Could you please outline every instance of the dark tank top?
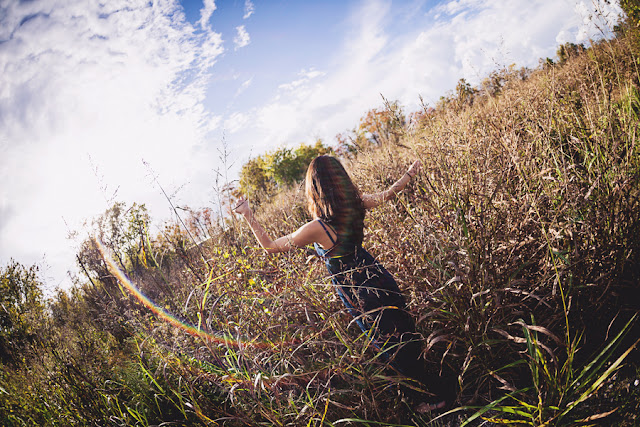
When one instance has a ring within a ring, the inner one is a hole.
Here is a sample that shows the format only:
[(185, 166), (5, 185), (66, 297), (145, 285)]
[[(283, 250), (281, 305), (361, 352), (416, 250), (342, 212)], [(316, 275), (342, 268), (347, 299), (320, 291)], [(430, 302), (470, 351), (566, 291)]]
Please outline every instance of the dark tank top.
[(341, 237), (336, 232), (336, 240), (332, 237), (323, 221), (318, 219), (333, 244), (331, 248), (325, 250), (316, 243), (314, 243), (317, 254), (324, 259), (328, 271), (331, 275), (331, 280), (337, 287), (338, 294), (354, 316), (382, 306), (395, 306), (399, 308), (405, 308), (405, 301), (395, 281), (389, 272), (367, 251), (360, 245), (351, 244), (342, 246), (343, 250), (350, 249), (342, 255), (336, 255), (335, 253), (340, 244)]

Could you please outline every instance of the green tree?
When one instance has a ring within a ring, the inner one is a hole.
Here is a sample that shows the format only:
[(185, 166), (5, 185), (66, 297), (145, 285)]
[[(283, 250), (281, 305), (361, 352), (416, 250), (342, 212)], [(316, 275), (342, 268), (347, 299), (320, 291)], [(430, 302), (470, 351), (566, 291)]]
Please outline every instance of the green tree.
[(620, 5), (627, 17), (627, 22), (632, 26), (637, 28), (640, 27), (640, 0), (620, 0)]
[(313, 145), (301, 143), (296, 149), (284, 147), (271, 151), (248, 161), (241, 169), (239, 183), (239, 191), (256, 202), (273, 194), (280, 189), (286, 188), (304, 179), (305, 174), (309, 164), (317, 156), (332, 153), (331, 148), (325, 145), (319, 138)]
[(35, 265), (28, 268), (12, 260), (4, 269), (0, 268), (0, 360), (4, 363), (15, 363), (22, 360), (26, 346), (34, 341), (37, 336), (37, 332), (44, 316), (44, 308), (41, 289), (41, 283), (38, 277), (38, 269)]
[[(129, 208), (119, 201), (91, 222), (91, 237), (83, 241), (76, 256), (79, 266), (88, 280), (84, 289), (87, 310), (101, 323), (101, 327), (120, 340), (128, 338), (129, 334), (125, 327), (125, 314), (130, 307), (129, 297), (123, 291), (118, 281), (110, 272), (105, 261), (96, 244), (94, 238), (98, 239), (102, 245), (109, 249), (111, 256), (121, 270), (132, 276), (150, 265), (153, 266), (153, 259), (145, 242), (146, 233), (150, 219), (145, 206), (134, 204)], [(142, 292), (156, 295), (155, 283), (150, 283)]]
[(268, 160), (268, 174), (279, 188), (286, 187), (304, 179), (308, 166), (315, 157), (329, 153), (330, 149), (323, 144), (321, 140), (317, 140), (314, 145), (301, 144), (297, 149), (282, 148), (277, 150), (266, 156)]
[(275, 188), (273, 181), (270, 178), (267, 173), (268, 167), (263, 156), (258, 156), (244, 164), (240, 172), (239, 187), (240, 192), (253, 200), (259, 199), (263, 195), (272, 194)]

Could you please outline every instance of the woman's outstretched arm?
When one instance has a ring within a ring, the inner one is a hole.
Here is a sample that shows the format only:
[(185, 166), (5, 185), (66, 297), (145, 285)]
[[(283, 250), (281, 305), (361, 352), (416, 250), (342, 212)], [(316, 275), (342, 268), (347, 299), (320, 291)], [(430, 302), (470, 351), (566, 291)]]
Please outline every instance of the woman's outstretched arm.
[(304, 225), (294, 232), (286, 236), (281, 237), (275, 240), (272, 240), (262, 225), (256, 219), (248, 203), (245, 199), (241, 198), (238, 204), (234, 209), (235, 213), (240, 214), (244, 217), (263, 250), (264, 249), (269, 253), (285, 252), (295, 248), (300, 248), (315, 242), (323, 243), (323, 241), (327, 237), (322, 235), (322, 226), (316, 221), (312, 221)]
[(373, 194), (363, 194), (362, 197), (365, 208), (368, 209), (376, 207), (384, 202), (389, 200), (396, 196), (396, 194), (403, 190), (409, 181), (417, 174), (421, 167), (421, 162), (417, 159), (409, 168), (402, 177), (386, 190), (382, 192)]

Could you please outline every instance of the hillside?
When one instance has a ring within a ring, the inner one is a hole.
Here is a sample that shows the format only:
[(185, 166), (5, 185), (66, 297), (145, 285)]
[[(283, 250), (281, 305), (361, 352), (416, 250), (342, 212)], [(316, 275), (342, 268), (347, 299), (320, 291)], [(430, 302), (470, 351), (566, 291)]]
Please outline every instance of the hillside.
[[(343, 162), (363, 192), (381, 191), (401, 176), (412, 161), (420, 158), (425, 169), (396, 200), (371, 211), (366, 218), (365, 245), (395, 275), (426, 344), (426, 369), (456, 377), (460, 388), (456, 405), (429, 425), (478, 425), (484, 420), (535, 425), (564, 425), (605, 421), (610, 425), (635, 425), (640, 406), (638, 337), (640, 332), (636, 314), (640, 308), (640, 152), (638, 134), (640, 107), (640, 41), (636, 27), (582, 50), (568, 45), (559, 59), (535, 70), (497, 69), (478, 89), (462, 83), (436, 106), (413, 115), (397, 137), (346, 153)], [(88, 239), (77, 256), (85, 275), (71, 292), (62, 292), (46, 307), (38, 293), (35, 272), (15, 264), (2, 270), (3, 287), (16, 291), (14, 300), (6, 297), (0, 340), (0, 425), (427, 425), (435, 416), (414, 414), (397, 393), (399, 378), (391, 377), (333, 292), (321, 261), (304, 250), (270, 257), (258, 248), (246, 225), (232, 218), (218, 218), (209, 210), (192, 211), (154, 236), (149, 233), (150, 217), (143, 206), (115, 205), (93, 224), (103, 247)], [(292, 185), (260, 205), (257, 215), (273, 236), (286, 235), (308, 220), (301, 185)]]

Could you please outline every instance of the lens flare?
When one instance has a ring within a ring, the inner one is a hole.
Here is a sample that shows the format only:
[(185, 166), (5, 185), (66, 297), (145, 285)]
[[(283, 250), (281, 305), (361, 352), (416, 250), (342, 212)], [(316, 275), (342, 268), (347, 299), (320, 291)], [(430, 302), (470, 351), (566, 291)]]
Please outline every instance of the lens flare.
[(156, 304), (139, 290), (126, 276), (115, 263), (109, 255), (106, 248), (98, 239), (94, 239), (96, 245), (108, 267), (109, 271), (113, 274), (124, 288), (141, 303), (155, 314), (160, 319), (192, 335), (213, 343), (233, 347), (247, 346), (261, 348), (268, 348), (275, 347), (278, 345), (272, 342), (256, 340), (247, 340), (235, 338), (221, 331), (209, 332), (204, 331), (198, 327), (180, 320), (163, 308)]

